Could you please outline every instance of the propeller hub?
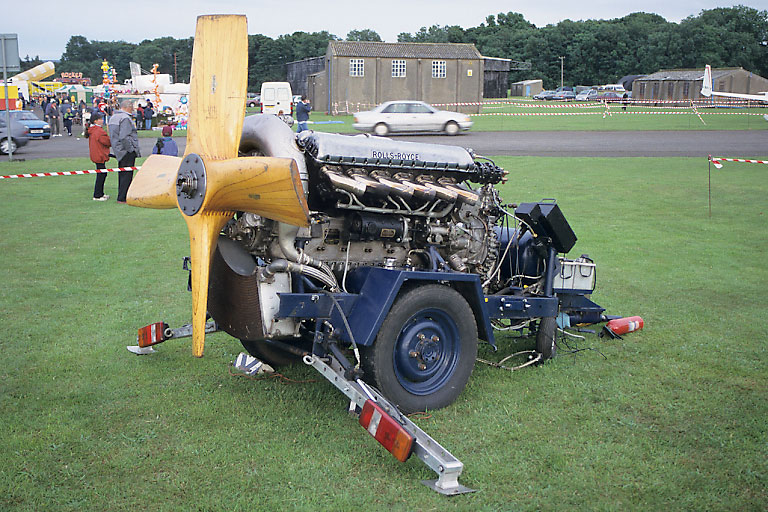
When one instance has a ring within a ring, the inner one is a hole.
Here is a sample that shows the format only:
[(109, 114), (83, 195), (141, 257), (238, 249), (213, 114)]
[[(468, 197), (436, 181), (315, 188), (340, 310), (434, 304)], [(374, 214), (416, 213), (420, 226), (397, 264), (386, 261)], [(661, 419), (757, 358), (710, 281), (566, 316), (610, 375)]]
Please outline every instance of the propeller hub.
[(183, 214), (190, 216), (195, 215), (201, 208), (205, 198), (207, 181), (205, 165), (201, 157), (195, 153), (190, 153), (185, 157), (180, 166), (177, 173), (176, 188), (177, 199), (179, 207)]

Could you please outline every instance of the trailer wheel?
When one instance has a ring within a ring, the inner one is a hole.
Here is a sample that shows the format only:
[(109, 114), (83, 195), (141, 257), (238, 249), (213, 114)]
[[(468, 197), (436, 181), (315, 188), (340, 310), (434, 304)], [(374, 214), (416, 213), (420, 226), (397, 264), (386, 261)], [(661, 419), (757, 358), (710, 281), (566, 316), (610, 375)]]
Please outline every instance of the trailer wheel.
[(382, 325), (374, 344), (369, 347), (362, 347), (363, 366), (367, 380), (373, 384), (405, 413), (443, 408), (452, 403), (465, 387), (473, 369), (477, 353), (477, 328), (473, 312), (466, 300), (454, 289), (440, 285), (424, 285), (412, 289), (397, 299)]
[(540, 320), (536, 337), (536, 349), (541, 355), (543, 360), (550, 359), (555, 356), (556, 350), (556, 345), (555, 341), (557, 324), (556, 321), (556, 317), (545, 317)]

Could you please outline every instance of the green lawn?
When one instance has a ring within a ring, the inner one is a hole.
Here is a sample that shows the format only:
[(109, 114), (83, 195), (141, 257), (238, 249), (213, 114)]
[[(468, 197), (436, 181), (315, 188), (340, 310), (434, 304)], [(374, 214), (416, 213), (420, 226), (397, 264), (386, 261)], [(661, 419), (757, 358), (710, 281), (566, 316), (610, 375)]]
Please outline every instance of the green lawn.
[[(188, 252), (186, 228), (177, 211), (148, 210), (91, 201), (94, 176), (0, 180), (0, 250), (4, 255), (0, 279), (0, 318), (6, 334), (0, 338), (3, 365), (0, 371), (0, 510), (427, 510), (765, 510), (768, 472), (768, 371), (765, 343), (768, 236), (768, 175), (761, 165), (729, 164), (712, 174), (712, 218), (707, 215), (707, 160), (686, 158), (587, 159), (512, 157), (496, 159), (511, 172), (502, 194), (507, 201), (531, 201), (555, 196), (579, 238), (572, 255), (587, 253), (598, 262), (598, 289), (592, 298), (615, 314), (644, 316), (646, 329), (609, 342), (590, 335), (569, 345), (582, 351), (570, 354), (561, 340), (560, 355), (549, 364), (512, 373), (478, 364), (468, 386), (455, 404), (417, 422), (466, 464), (461, 482), (480, 492), (453, 498), (441, 497), (417, 482), (434, 474), (415, 460), (399, 464), (346, 414), (344, 397), (307, 367), (290, 367), (283, 374), (302, 383), (232, 377), (227, 367), (242, 347), (223, 332), (208, 336), (203, 360), (192, 357), (190, 340), (169, 341), (152, 356), (136, 357), (124, 349), (135, 342), (135, 328), (162, 319), (176, 326), (190, 320), (191, 303), (180, 261)], [(90, 168), (87, 158), (0, 163), (0, 174)], [(498, 359), (531, 343), (499, 335), (500, 353), (481, 346), (481, 357)], [(117, 176), (107, 177), (107, 193), (115, 196)]]

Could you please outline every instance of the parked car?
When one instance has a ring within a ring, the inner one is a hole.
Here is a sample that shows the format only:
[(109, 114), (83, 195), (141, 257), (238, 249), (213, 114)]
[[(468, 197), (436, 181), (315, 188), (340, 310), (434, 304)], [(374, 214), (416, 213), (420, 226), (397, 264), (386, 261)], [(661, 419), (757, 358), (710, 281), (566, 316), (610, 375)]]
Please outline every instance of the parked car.
[(575, 98), (578, 101), (591, 101), (597, 99), (598, 93), (597, 89), (588, 89), (577, 94)]
[(533, 99), (538, 100), (548, 100), (552, 98), (555, 94), (555, 91), (551, 90), (545, 90), (533, 96)]
[(248, 93), (246, 99), (246, 106), (249, 107), (260, 107), (261, 105), (261, 95), (256, 93)]
[(453, 136), (461, 131), (469, 130), (473, 123), (468, 115), (455, 112), (438, 110), (422, 101), (388, 101), (369, 111), (360, 112), (354, 115), (353, 127), (359, 131), (370, 132), (380, 136), (385, 136), (391, 132), (410, 132), (441, 131)]
[(15, 152), (17, 148), (26, 145), (29, 140), (29, 129), (25, 126), (18, 122), (11, 120), (10, 138), (6, 126), (5, 111), (0, 111), (0, 154), (7, 154), (11, 151)]
[(563, 90), (555, 93), (551, 99), (554, 100), (564, 101), (567, 100), (574, 100), (576, 97), (576, 93), (571, 90), (567, 90)]
[(555, 93), (558, 93), (564, 91), (574, 91), (574, 88), (570, 86), (562, 86), (555, 89)]
[(611, 91), (599, 93), (596, 99), (602, 101), (607, 101), (612, 102), (621, 101), (623, 98), (623, 94)]
[[(51, 135), (51, 129), (49, 124), (42, 120), (31, 111), (29, 110), (23, 110), (19, 111), (11, 111), (10, 114), (12, 120), (18, 122), (28, 128), (29, 132), (28, 137), (32, 139), (49, 139)], [(4, 115), (4, 111), (0, 115)]]

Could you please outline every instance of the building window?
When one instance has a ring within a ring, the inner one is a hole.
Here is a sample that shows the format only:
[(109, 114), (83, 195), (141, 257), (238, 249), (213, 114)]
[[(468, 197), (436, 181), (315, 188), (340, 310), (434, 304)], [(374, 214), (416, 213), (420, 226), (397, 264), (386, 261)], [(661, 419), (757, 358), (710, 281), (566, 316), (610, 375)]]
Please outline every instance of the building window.
[(651, 98), (654, 99), (659, 99), (659, 93), (660, 83), (655, 81), (652, 85), (652, 89)]
[(674, 95), (674, 93), (675, 83), (671, 81), (668, 83), (668, 87), (667, 96), (669, 99), (673, 99)]
[(349, 75), (355, 77), (364, 77), (364, 59), (350, 59), (350, 70)]
[(406, 60), (392, 60), (392, 78), (401, 77), (406, 77)]
[(640, 83), (639, 86), (639, 93), (640, 97), (644, 97), (645, 93), (645, 83)]
[(726, 91), (726, 82), (725, 80), (721, 80), (719, 83), (718, 91)]
[(432, 78), (446, 78), (446, 61), (432, 61)]
[(683, 83), (683, 97), (684, 99), (688, 99), (689, 98), (690, 86), (690, 82), (687, 81)]

